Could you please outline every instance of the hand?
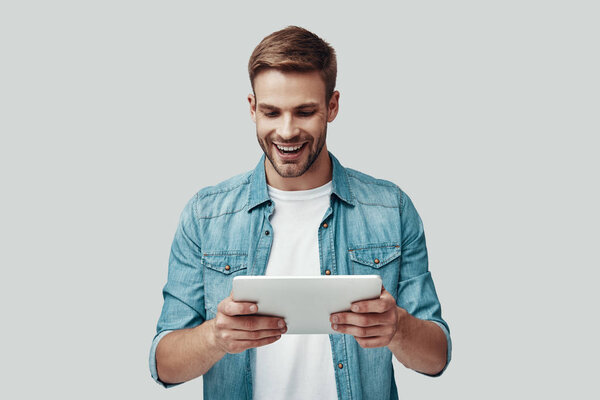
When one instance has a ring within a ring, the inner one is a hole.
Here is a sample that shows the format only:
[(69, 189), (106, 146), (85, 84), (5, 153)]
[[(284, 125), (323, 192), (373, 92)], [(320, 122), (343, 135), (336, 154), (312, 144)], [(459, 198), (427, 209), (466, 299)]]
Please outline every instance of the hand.
[(231, 295), (219, 303), (216, 316), (212, 321), (213, 334), (216, 346), (226, 353), (239, 353), (247, 349), (266, 345), (277, 341), (287, 329), (285, 322), (282, 318), (252, 315), (258, 311), (257, 304), (249, 302), (235, 302)]
[(344, 312), (331, 314), (330, 319), (333, 329), (337, 332), (354, 336), (359, 345), (364, 348), (371, 348), (387, 346), (394, 337), (398, 329), (400, 319), (406, 314), (408, 314), (405, 310), (397, 306), (394, 297), (382, 287), (381, 295), (378, 299), (366, 300), (353, 303), (351, 307), (351, 312)]

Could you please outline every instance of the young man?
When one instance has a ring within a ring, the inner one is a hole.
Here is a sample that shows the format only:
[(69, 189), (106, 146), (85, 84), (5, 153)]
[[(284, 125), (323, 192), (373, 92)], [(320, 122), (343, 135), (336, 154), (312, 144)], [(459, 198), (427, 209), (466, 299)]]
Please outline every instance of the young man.
[[(153, 378), (167, 387), (204, 375), (204, 399), (396, 399), (397, 395), (392, 366), (392, 355), (407, 367), (428, 375), (441, 375), (450, 359), (450, 338), (428, 268), (425, 238), (421, 221), (409, 197), (395, 185), (343, 167), (327, 149), (326, 138), (327, 126), (338, 114), (339, 92), (335, 90), (336, 62), (334, 50), (316, 35), (299, 27), (289, 27), (266, 37), (255, 49), (248, 64), (253, 93), (248, 96), (251, 116), (256, 124), (257, 139), (265, 154), (254, 170), (198, 192), (185, 206), (171, 250), (168, 279), (163, 291), (164, 305), (150, 353), (150, 367)], [(234, 302), (230, 294), (234, 275), (324, 275), (379, 274), (384, 282), (379, 299), (354, 303), (352, 310), (330, 316), (335, 335), (286, 335), (285, 321), (279, 318), (258, 316), (255, 303)]]

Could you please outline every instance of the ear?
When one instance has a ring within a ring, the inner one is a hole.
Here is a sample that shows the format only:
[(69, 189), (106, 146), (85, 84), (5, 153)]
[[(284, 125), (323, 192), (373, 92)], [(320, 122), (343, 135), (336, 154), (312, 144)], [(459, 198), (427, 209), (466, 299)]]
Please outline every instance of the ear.
[(247, 98), (249, 103), (250, 108), (250, 112), (252, 120), (256, 123), (256, 100), (254, 95), (253, 94), (249, 94)]
[(336, 118), (339, 108), (339, 100), (340, 94), (338, 90), (334, 91), (329, 101), (328, 106), (327, 122), (331, 122)]

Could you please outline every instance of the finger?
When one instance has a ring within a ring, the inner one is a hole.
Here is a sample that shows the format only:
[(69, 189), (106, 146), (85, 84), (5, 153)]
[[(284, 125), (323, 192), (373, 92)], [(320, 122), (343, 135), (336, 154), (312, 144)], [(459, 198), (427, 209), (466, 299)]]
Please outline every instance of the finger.
[(281, 329), (286, 327), (285, 321), (281, 318), (277, 317), (259, 316), (238, 316), (232, 318), (231, 323), (228, 327), (230, 329), (242, 330), (247, 331), (253, 331), (275, 329)]
[(387, 291), (383, 291), (381, 295), (378, 299), (366, 300), (356, 302), (351, 304), (351, 311), (358, 313), (383, 313), (395, 306), (395, 300)]
[(231, 295), (222, 301), (221, 301), (217, 307), (217, 311), (226, 315), (232, 316), (239, 315), (246, 315), (255, 314), (258, 310), (257, 304), (250, 302), (238, 302), (234, 301)]
[(332, 329), (339, 333), (348, 334), (353, 336), (357, 338), (363, 338), (372, 337), (387, 336), (392, 335), (394, 332), (393, 326), (387, 325), (383, 325), (368, 327), (362, 327), (351, 325), (344, 325), (332, 324)]
[(391, 321), (387, 314), (373, 313), (362, 313), (344, 312), (342, 313), (332, 314), (330, 318), (330, 322), (337, 324), (346, 324), (364, 327), (374, 326), (379, 325), (388, 324), (393, 321)]
[(221, 338), (225, 340), (258, 340), (270, 337), (274, 337), (279, 336), (283, 334), (287, 331), (286, 327), (279, 329), (273, 329), (252, 331), (240, 330), (228, 330), (222, 333)]

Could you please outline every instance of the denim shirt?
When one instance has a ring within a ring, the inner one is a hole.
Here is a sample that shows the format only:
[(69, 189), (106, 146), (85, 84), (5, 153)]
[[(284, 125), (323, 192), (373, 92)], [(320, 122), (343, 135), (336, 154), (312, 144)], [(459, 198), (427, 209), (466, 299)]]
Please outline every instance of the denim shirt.
[[(269, 219), (274, 207), (268, 195), (263, 155), (255, 169), (213, 186), (202, 189), (188, 202), (182, 213), (170, 253), (168, 279), (163, 291), (164, 303), (150, 351), (150, 368), (152, 377), (166, 387), (175, 386), (160, 382), (157, 374), (155, 355), (157, 344), (163, 336), (174, 330), (194, 327), (215, 317), (218, 304), (231, 293), (233, 277), (240, 275), (264, 275), (274, 235)], [(396, 300), (397, 304), (415, 317), (436, 322), (446, 335), (448, 346), (446, 367), (451, 358), (451, 344), (448, 326), (441, 316), (441, 309), (428, 266), (427, 252), (422, 222), (409, 197), (396, 185), (344, 167), (329, 153), (333, 168), (330, 204), (318, 228), (320, 270), (322, 275), (376, 274), (381, 277), (385, 288)], [(391, 351), (386, 347), (365, 349), (360, 347), (352, 335), (330, 334), (330, 340), (338, 399), (398, 399), (393, 371)], [(227, 354), (203, 376), (204, 399), (251, 399), (256, 350), (250, 349), (238, 354)]]

